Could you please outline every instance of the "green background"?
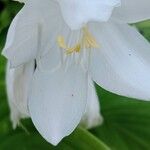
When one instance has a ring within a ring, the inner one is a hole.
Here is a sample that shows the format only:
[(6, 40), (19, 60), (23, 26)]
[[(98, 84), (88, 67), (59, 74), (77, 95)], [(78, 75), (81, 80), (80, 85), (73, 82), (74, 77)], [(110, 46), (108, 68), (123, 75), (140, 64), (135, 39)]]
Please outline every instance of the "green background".
[[(5, 87), (5, 71), (6, 59), (2, 56), (0, 56), (0, 150), (42, 150), (51, 150), (55, 149), (64, 150), (103, 150), (107, 149), (120, 150), (150, 150), (150, 102), (139, 101), (119, 96), (106, 91), (96, 85), (97, 93), (101, 100), (101, 105), (102, 113), (104, 117), (104, 124), (101, 126), (96, 128), (89, 131), (79, 128), (76, 129), (73, 134), (66, 138), (56, 147), (54, 147), (45, 141), (38, 133), (35, 129), (30, 119), (26, 120), (22, 120), (22, 125), (15, 130), (13, 130), (9, 119), (9, 110), (7, 102), (6, 92)], [(9, 24), (14, 16), (22, 6), (16, 2), (5, 0), (0, 0), (0, 53), (4, 45)], [(141, 33), (150, 41), (150, 21), (146, 21), (136, 25)], [(24, 126), (26, 129), (25, 131)]]

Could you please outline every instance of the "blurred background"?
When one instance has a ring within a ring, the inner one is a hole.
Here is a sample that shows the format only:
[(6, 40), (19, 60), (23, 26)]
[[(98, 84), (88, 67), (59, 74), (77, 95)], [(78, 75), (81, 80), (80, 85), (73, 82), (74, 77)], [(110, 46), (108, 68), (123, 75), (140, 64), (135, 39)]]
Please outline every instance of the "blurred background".
[[(88, 132), (83, 129), (79, 128), (70, 136), (66, 138), (56, 147), (52, 146), (43, 139), (35, 129), (30, 119), (24, 120), (21, 121), (21, 125), (15, 130), (12, 129), (11, 123), (9, 119), (9, 108), (8, 108), (5, 84), (5, 73), (6, 59), (2, 56), (0, 56), (0, 150), (42, 150), (51, 150), (55, 149), (66, 150), (101, 150), (110, 148), (113, 150), (150, 150), (150, 102), (139, 101), (115, 95), (104, 90), (96, 85), (97, 92), (100, 99), (101, 107), (104, 118), (104, 124), (101, 126), (91, 130)], [(17, 12), (21, 9), (22, 5), (12, 1), (8, 0), (0, 0), (0, 52), (1, 52), (5, 42), (6, 36), (7, 31), (11, 21)], [(146, 21), (136, 24), (136, 25), (140, 32), (150, 41), (150, 21)]]

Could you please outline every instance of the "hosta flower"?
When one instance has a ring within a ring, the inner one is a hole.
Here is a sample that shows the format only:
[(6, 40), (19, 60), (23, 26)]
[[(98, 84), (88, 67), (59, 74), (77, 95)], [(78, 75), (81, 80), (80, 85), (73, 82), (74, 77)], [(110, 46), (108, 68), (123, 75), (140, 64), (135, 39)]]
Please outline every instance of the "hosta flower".
[[(144, 0), (140, 1), (136, 0), (61, 0), (20, 0), (26, 4), (15, 18), (10, 27), (5, 47), (3, 53), (9, 60), (11, 69), (8, 68), (7, 78), (9, 99), (12, 112), (12, 120), (14, 120), (14, 126), (18, 123), (19, 119), (23, 117), (30, 116), (37, 129), (46, 140), (55, 145), (64, 137), (70, 134), (77, 126), (82, 118), (82, 122), (86, 127), (90, 127), (101, 122), (97, 97), (94, 89), (93, 80), (105, 89), (117, 94), (135, 98), (149, 100), (150, 96), (150, 46), (146, 39), (143, 38), (134, 27), (130, 27), (127, 23), (132, 23), (144, 20), (150, 18), (150, 0)], [(15, 107), (17, 111), (13, 111)]]

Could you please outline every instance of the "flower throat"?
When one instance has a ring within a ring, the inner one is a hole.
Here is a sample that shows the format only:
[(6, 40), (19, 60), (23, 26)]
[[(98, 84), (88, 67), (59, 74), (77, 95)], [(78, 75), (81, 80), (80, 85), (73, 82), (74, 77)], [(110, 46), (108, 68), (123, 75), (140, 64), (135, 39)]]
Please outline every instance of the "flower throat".
[(83, 27), (82, 30), (82, 36), (78, 43), (74, 45), (71, 47), (67, 46), (67, 45), (63, 36), (58, 36), (57, 41), (58, 44), (60, 48), (64, 49), (66, 50), (66, 54), (78, 53), (82, 50), (80, 49), (88, 49), (95, 48), (99, 48), (99, 45), (93, 35), (89, 32), (87, 27)]

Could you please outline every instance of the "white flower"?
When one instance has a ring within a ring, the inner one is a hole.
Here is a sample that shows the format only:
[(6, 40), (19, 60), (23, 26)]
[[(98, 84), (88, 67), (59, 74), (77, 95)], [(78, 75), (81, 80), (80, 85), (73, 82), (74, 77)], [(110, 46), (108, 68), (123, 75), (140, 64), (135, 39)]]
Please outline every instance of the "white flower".
[[(21, 117), (30, 116), (37, 129), (46, 140), (55, 145), (64, 137), (70, 134), (76, 127), (82, 118), (82, 125), (86, 123), (86, 127), (91, 127), (98, 124), (102, 121), (101, 117), (99, 113), (98, 100), (94, 90), (93, 81), (94, 81), (105, 89), (120, 95), (148, 100), (150, 99), (150, 46), (146, 39), (144, 39), (136, 29), (126, 24), (144, 20), (150, 18), (150, 0), (145, 0), (141, 1), (133, 0), (76, 0), (24, 0), (25, 5), (15, 18), (10, 27), (5, 47), (3, 53), (8, 59), (13, 70), (8, 70), (8, 92), (10, 101), (17, 108), (18, 112), (14, 112), (15, 125)], [(9, 89), (16, 91), (11, 93)], [(23, 105), (24, 109), (20, 109)], [(36, 65), (34, 63), (36, 59)], [(34, 73), (35, 65), (36, 69)]]

